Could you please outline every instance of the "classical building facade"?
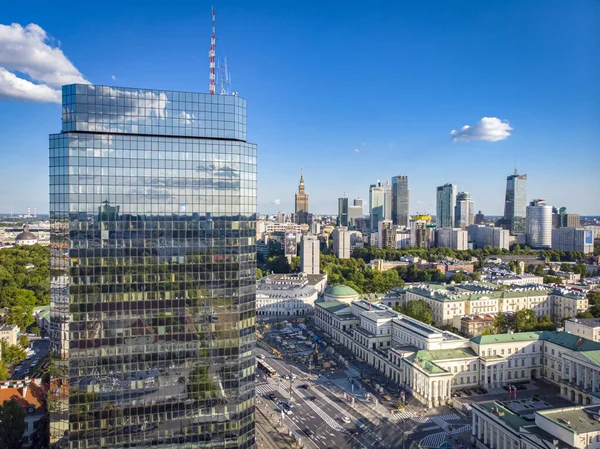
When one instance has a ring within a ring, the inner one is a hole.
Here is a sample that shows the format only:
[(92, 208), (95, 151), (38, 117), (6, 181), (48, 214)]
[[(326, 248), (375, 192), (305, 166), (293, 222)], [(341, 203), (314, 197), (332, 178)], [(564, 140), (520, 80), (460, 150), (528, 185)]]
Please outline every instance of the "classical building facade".
[(544, 378), (560, 387), (560, 393), (564, 398), (580, 404), (591, 404), (600, 387), (600, 343), (564, 332), (549, 331), (480, 336), (469, 339), (433, 327), (394, 311), (386, 306), (362, 300), (357, 300), (349, 303), (333, 301), (315, 303), (315, 324), (335, 341), (349, 349), (361, 360), (373, 366), (397, 383), (411, 391), (416, 398), (429, 406), (437, 406), (450, 400), (452, 391), (477, 387), (498, 387), (538, 378)]
[(326, 275), (300, 273), (298, 274), (274, 274), (264, 277), (257, 281), (256, 306), (257, 316), (262, 318), (269, 317), (283, 317), (294, 318), (307, 316), (312, 314), (314, 310), (314, 304), (321, 292), (322, 285), (326, 280)]

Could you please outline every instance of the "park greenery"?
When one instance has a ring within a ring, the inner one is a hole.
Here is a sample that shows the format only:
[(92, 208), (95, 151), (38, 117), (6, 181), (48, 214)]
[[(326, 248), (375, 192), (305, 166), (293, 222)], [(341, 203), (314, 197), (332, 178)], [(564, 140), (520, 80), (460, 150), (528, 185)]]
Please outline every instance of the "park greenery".
[(32, 245), (3, 249), (0, 253), (0, 308), (6, 308), (6, 324), (17, 324), (23, 330), (30, 326), (34, 323), (33, 312), (33, 307), (50, 304), (50, 289), (49, 248), (39, 245)]

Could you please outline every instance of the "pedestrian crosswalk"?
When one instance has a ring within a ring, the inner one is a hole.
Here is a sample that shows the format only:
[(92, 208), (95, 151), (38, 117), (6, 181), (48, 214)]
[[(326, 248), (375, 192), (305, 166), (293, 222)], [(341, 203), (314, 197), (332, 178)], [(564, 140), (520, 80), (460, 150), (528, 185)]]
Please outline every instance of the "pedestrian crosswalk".
[(446, 432), (437, 432), (439, 433), (432, 434), (425, 437), (419, 442), (419, 447), (426, 448), (438, 448), (445, 442), (446, 438)]
[[(469, 424), (456, 428), (449, 432), (438, 432), (427, 436), (423, 438), (420, 442), (419, 446), (423, 448), (438, 448), (446, 441), (448, 434), (456, 435), (461, 434), (465, 432), (470, 432), (472, 428), (470, 424)], [(421, 430), (426, 430), (425, 428)]]
[(358, 378), (360, 377), (360, 373), (354, 368), (350, 366), (351, 367), (346, 368), (344, 371), (347, 375), (354, 378)]
[(256, 390), (259, 394), (268, 394), (276, 390), (278, 388), (277, 387), (271, 384), (260, 384), (255, 386)]
[(459, 416), (454, 413), (448, 413), (450, 414), (446, 414), (438, 415), (437, 417), (445, 421), (462, 419)]
[(305, 401), (306, 404), (327, 424), (334, 430), (338, 431), (342, 431), (342, 426), (338, 423), (320, 408), (314, 404), (310, 401)]

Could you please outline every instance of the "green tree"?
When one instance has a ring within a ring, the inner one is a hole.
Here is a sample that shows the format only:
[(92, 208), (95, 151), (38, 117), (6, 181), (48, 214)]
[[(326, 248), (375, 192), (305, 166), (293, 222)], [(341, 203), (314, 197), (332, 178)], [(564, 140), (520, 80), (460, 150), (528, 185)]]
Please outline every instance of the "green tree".
[(263, 277), (263, 273), (261, 269), (259, 268), (257, 268), (256, 271), (256, 276), (257, 280), (262, 278)]
[(508, 332), (509, 328), (508, 322), (506, 316), (503, 312), (499, 312), (496, 316), (494, 321), (493, 328), (495, 333), (498, 334), (503, 334)]
[(22, 360), (26, 359), (27, 356), (24, 349), (20, 346), (16, 345), (10, 345), (5, 339), (0, 339), (1, 351), (1, 358), (2, 362), (13, 365), (20, 363)]
[(20, 343), (21, 347), (26, 348), (30, 345), (30, 341), (28, 337), (25, 335), (21, 335), (19, 339), (19, 345)]
[(206, 366), (197, 366), (191, 370), (187, 387), (188, 393), (190, 397), (196, 400), (202, 400), (217, 397), (218, 392), (211, 380), (208, 373), (209, 368)]
[(543, 282), (546, 284), (557, 284), (561, 285), (565, 283), (564, 282), (563, 279), (557, 276), (547, 275), (545, 277), (544, 275)]
[[(33, 306), (27, 305), (14, 305), (7, 311), (6, 318), (6, 322), (9, 324), (15, 324), (19, 326), (23, 330), (24, 330), (35, 321), (33, 317)], [(32, 294), (31, 292), (28, 293)]]
[(432, 312), (430, 307), (428, 303), (424, 300), (420, 300), (416, 300), (408, 301), (407, 305), (400, 311), (403, 313), (426, 324), (432, 324)]
[(23, 435), (26, 427), (25, 418), (25, 411), (21, 405), (14, 401), (10, 400), (6, 400), (0, 408), (0, 447), (4, 449), (19, 449), (22, 447), (23, 439)]
[(485, 328), (483, 332), (482, 331), (482, 335), (487, 336), (487, 335), (491, 335), (492, 333), (491, 328)]
[(456, 272), (449, 280), (451, 282), (453, 282), (459, 284), (467, 281), (471, 278), (465, 274), (460, 272)]
[(291, 258), (290, 269), (292, 272), (299, 272), (300, 270), (300, 257), (296, 256), (295, 256)]
[(585, 312), (581, 312), (577, 313), (576, 318), (580, 319), (593, 318), (594, 318), (594, 316), (591, 312), (587, 311)]
[(538, 276), (544, 276), (544, 266), (540, 264), (538, 264), (535, 268), (535, 269), (534, 273)]
[(291, 268), (285, 255), (281, 255), (277, 256), (272, 256), (268, 258), (267, 263), (267, 269), (269, 272), (280, 273), (290, 273)]
[(536, 315), (534, 311), (530, 309), (521, 309), (515, 313), (515, 329), (519, 332), (523, 332), (528, 331), (534, 328), (538, 324), (538, 320)]
[(3, 381), (7, 379), (10, 375), (9, 371), (5, 363), (1, 362), (0, 363), (0, 381)]

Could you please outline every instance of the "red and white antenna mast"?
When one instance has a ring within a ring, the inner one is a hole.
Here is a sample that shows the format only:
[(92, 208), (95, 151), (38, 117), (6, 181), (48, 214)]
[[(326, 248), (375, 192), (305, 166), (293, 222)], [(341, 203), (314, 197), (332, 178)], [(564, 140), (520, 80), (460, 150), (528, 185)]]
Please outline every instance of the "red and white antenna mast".
[(211, 95), (215, 94), (216, 86), (216, 78), (215, 55), (216, 34), (215, 27), (215, 12), (213, 6), (212, 11), (212, 32), (210, 49), (209, 54), (209, 66), (210, 70), (209, 79), (209, 91)]

